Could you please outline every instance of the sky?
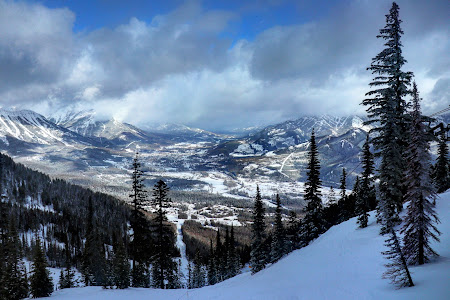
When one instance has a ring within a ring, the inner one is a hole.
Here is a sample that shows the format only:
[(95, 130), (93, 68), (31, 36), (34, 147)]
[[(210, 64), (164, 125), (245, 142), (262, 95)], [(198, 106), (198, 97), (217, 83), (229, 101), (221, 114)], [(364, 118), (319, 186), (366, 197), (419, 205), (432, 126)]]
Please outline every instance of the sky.
[[(315, 1), (253, 0), (244, 1), (224, 0), (184, 1), (174, 0), (156, 1), (134, 0), (72, 0), (20, 1), (0, 0), (0, 105), (4, 108), (31, 109), (50, 117), (70, 111), (93, 109), (98, 119), (112, 118), (143, 127), (161, 123), (177, 123), (214, 131), (271, 124), (308, 115), (336, 115), (365, 114), (365, 108), (360, 105), (373, 77), (367, 69), (372, 60), (383, 48), (383, 41), (376, 37), (393, 2), (382, 0), (319, 0)], [(399, 0), (400, 17), (403, 21), (403, 54), (408, 62), (403, 69), (414, 73), (425, 113), (432, 113), (450, 105), (450, 66), (449, 23), (450, 1), (429, 1)]]

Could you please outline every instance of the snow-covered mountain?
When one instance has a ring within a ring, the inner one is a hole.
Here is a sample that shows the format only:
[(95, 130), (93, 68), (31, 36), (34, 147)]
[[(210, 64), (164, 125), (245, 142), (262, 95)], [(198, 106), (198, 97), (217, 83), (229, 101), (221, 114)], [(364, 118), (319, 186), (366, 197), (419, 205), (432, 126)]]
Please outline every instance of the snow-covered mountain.
[(118, 120), (114, 118), (107, 120), (97, 120), (95, 111), (91, 110), (83, 111), (70, 111), (51, 119), (57, 124), (84, 136), (105, 139), (117, 143), (129, 143), (135, 141), (150, 143), (160, 143), (165, 145), (177, 142), (214, 142), (224, 139), (224, 136), (213, 133), (208, 131), (179, 124), (160, 124), (153, 126), (147, 126), (144, 130), (135, 126)]
[(35, 112), (28, 110), (18, 110), (0, 109), (0, 143), (3, 143), (2, 148), (8, 147), (11, 143), (18, 144), (16, 142), (43, 145), (61, 145), (68, 146), (75, 143), (79, 143), (89, 145), (92, 141), (50, 121), (43, 116)]
[(180, 142), (215, 142), (223, 140), (231, 136), (219, 134), (198, 128), (190, 127), (182, 124), (168, 123), (165, 124), (161, 124), (150, 126), (145, 127), (146, 132), (159, 133), (164, 134), (170, 137), (173, 141)]
[(54, 118), (55, 123), (72, 131), (76, 132), (81, 135), (88, 137), (103, 139), (116, 144), (124, 144), (137, 141), (148, 143), (155, 142), (165, 142), (163, 137), (152, 135), (132, 125), (121, 122), (113, 118), (114, 119), (100, 121), (95, 119), (96, 112), (92, 110), (86, 110), (88, 111), (72, 112), (68, 112), (61, 116)]
[[(324, 137), (336, 137), (345, 134), (350, 130), (360, 130), (368, 132), (371, 127), (363, 125), (364, 119), (358, 116), (340, 117), (336, 117), (325, 115), (323, 116), (313, 116), (303, 117), (293, 121), (288, 121), (267, 127), (244, 138), (218, 146), (217, 150), (221, 150), (222, 147), (229, 151), (232, 156), (246, 156), (261, 155), (270, 151), (275, 151), (297, 146), (301, 144), (309, 141), (313, 128), (315, 131), (316, 136), (319, 140)], [(236, 147), (230, 147), (233, 143)]]
[(319, 155), (321, 163), (321, 176), (326, 185), (334, 185), (338, 182), (342, 166), (356, 172), (348, 174), (352, 178), (358, 172), (359, 156), (364, 141), (371, 127), (363, 125), (365, 119), (359, 116), (337, 117), (325, 115), (323, 116), (311, 116), (303, 117), (293, 121), (288, 121), (267, 127), (246, 137), (224, 142), (210, 151), (211, 155), (217, 155), (224, 158), (222, 162), (232, 166), (234, 172), (247, 173), (248, 176), (280, 176), (285, 179), (303, 181), (307, 162), (307, 154), (311, 133), (314, 128), (319, 149)]

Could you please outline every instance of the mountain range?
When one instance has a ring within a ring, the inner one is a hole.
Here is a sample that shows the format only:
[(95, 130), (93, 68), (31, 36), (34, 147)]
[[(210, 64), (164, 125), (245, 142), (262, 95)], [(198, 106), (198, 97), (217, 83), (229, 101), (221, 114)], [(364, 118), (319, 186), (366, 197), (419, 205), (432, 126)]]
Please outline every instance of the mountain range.
[[(310, 135), (314, 128), (318, 145), (322, 180), (325, 186), (337, 186), (342, 168), (346, 168), (349, 174), (349, 182), (361, 171), (360, 158), (361, 147), (371, 127), (364, 124), (365, 118), (358, 116), (339, 117), (326, 115), (322, 116), (307, 116), (265, 127), (241, 137), (219, 134), (178, 124), (163, 124), (142, 129), (130, 124), (121, 122), (115, 119), (105, 120), (97, 120), (96, 114), (93, 110), (66, 113), (60, 116), (47, 118), (33, 111), (0, 109), (0, 149), (26, 165), (53, 175), (68, 179), (75, 183), (99, 189), (120, 196), (126, 192), (130, 162), (136, 151), (140, 152), (146, 171), (153, 177), (163, 176), (177, 188), (183, 190), (214, 190), (220, 193), (245, 196), (250, 194), (249, 188), (244, 188), (242, 181), (246, 178), (262, 185), (269, 181), (292, 183), (304, 181)], [(449, 124), (450, 114), (439, 116), (437, 121)], [(267, 191), (268, 195), (277, 188), (273, 188)]]

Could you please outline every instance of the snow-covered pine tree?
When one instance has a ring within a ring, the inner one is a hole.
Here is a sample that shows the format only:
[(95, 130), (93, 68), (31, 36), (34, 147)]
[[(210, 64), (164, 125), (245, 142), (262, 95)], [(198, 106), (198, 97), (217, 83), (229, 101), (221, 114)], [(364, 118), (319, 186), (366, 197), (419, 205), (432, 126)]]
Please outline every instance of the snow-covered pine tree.
[(166, 214), (166, 209), (170, 207), (171, 200), (168, 196), (169, 188), (162, 179), (160, 180), (154, 185), (152, 197), (152, 204), (156, 210), (156, 216), (154, 220), (157, 225), (156, 253), (153, 259), (152, 274), (152, 282), (154, 287), (163, 289), (167, 286), (163, 283), (167, 280), (169, 286), (174, 285), (170, 281), (175, 278), (175, 274), (177, 274), (176, 262), (173, 261), (169, 250), (171, 247), (169, 239), (165, 234), (165, 229), (167, 219)]
[(408, 287), (414, 286), (409, 270), (407, 266), (406, 260), (402, 252), (401, 246), (393, 227), (391, 227), (387, 233), (388, 237), (384, 244), (390, 249), (381, 253), (391, 262), (385, 264), (387, 270), (383, 274), (382, 278), (386, 279), (390, 279), (392, 283), (398, 287)]
[(327, 229), (323, 215), (323, 207), (321, 197), (320, 184), (321, 186), (320, 171), (320, 164), (318, 158), (318, 151), (315, 139), (315, 133), (313, 128), (310, 141), (310, 148), (308, 153), (307, 178), (305, 184), (305, 191), (304, 200), (306, 201), (305, 216), (302, 221), (301, 236), (301, 242), (303, 246), (307, 245), (311, 241), (317, 237)]
[(253, 213), (252, 235), (251, 254), (251, 258), (250, 263), (252, 268), (251, 273), (254, 274), (260, 271), (265, 268), (266, 254), (263, 245), (264, 240), (265, 236), (265, 211), (260, 193), (259, 186), (257, 186), (254, 208)]
[(424, 125), (420, 109), (419, 96), (415, 81), (413, 84), (413, 102), (412, 121), (410, 131), (410, 135), (411, 139), (407, 154), (407, 165), (406, 180), (408, 189), (405, 200), (409, 201), (402, 231), (404, 235), (404, 255), (408, 264), (423, 264), (438, 254), (430, 247), (430, 239), (439, 241), (438, 235), (440, 234), (435, 225), (439, 220), (435, 211), (433, 203), (436, 196), (435, 189), (430, 177), (431, 159), (429, 141), (430, 143), (430, 137), (427, 131), (427, 127)]
[(273, 237), (271, 251), (271, 262), (275, 262), (279, 260), (286, 252), (285, 241), (285, 232), (284, 227), (282, 222), (281, 207), (281, 201), (279, 196), (277, 193), (276, 198), (276, 204), (275, 217), (273, 231)]
[(436, 163), (433, 170), (433, 179), (438, 193), (444, 192), (450, 188), (450, 168), (449, 153), (449, 149), (446, 140), (445, 132), (446, 131), (442, 130), (439, 140)]
[(43, 251), (41, 242), (38, 236), (36, 243), (33, 258), (30, 280), (30, 291), (34, 298), (47, 297), (51, 295), (53, 291), (53, 283), (50, 274), (49, 270), (47, 269), (48, 265), (45, 255)]
[(379, 169), (379, 176), (380, 182), (379, 187), (380, 203), (379, 207), (382, 219), (382, 233), (389, 232), (389, 229), (400, 222), (398, 212), (402, 209), (404, 180), (405, 160), (404, 155), (407, 142), (407, 121), (406, 114), (407, 104), (404, 97), (411, 93), (408, 89), (412, 76), (412, 72), (405, 72), (401, 70), (406, 61), (403, 57), (402, 50), (401, 36), (403, 32), (400, 26), (399, 11), (398, 5), (394, 2), (389, 12), (386, 16), (386, 24), (377, 37), (386, 40), (385, 47), (373, 60), (369, 69), (375, 76), (369, 85), (374, 89), (365, 94), (370, 98), (363, 99), (362, 105), (368, 106), (366, 110), (370, 119), (366, 124), (372, 124), (378, 126), (371, 130), (379, 134), (373, 139), (373, 143), (381, 158), (381, 163)]

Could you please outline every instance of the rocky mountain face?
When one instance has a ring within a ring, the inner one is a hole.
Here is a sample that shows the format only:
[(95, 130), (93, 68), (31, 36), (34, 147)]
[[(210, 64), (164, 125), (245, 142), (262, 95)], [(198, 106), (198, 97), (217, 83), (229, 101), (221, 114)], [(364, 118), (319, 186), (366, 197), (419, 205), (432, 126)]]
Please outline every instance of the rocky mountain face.
[(30, 110), (16, 110), (0, 109), (0, 149), (9, 149), (11, 153), (29, 150), (37, 146), (52, 146), (57, 145), (63, 147), (68, 147), (77, 144), (87, 146), (89, 145), (96, 146), (95, 140), (82, 136), (66, 128), (53, 123), (43, 116)]

